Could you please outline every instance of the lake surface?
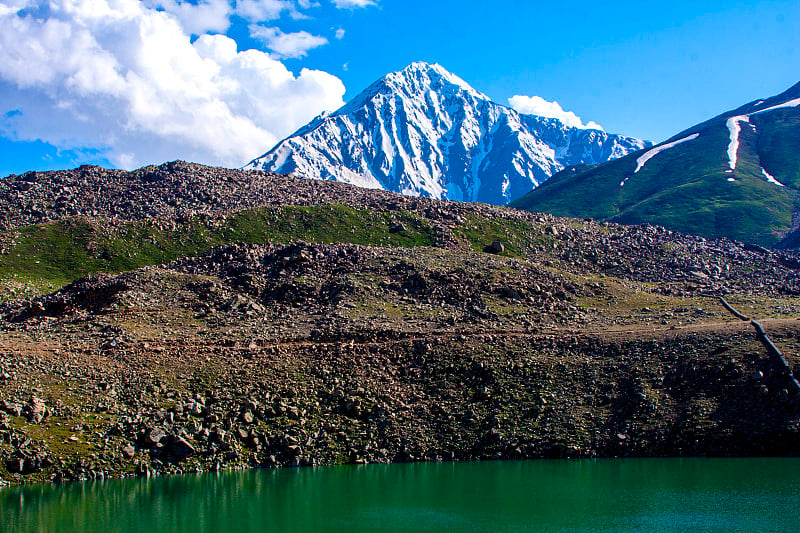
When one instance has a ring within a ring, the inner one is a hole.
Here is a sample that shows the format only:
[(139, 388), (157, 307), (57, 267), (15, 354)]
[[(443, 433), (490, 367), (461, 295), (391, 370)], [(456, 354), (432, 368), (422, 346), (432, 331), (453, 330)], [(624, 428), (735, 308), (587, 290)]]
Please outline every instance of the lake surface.
[(800, 531), (800, 459), (628, 459), (614, 460), (546, 461), (349, 466), (311, 469), (255, 471), (14, 488), (0, 489), (0, 531), (109, 532), (313, 532), (529, 532), (791, 532)]

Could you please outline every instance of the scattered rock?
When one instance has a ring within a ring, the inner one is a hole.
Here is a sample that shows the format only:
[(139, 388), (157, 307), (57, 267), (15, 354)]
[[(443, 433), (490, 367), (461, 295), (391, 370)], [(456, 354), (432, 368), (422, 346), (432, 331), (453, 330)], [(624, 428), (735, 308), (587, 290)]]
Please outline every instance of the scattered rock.
[(121, 452), (122, 456), (126, 459), (132, 459), (135, 455), (136, 452), (134, 447), (130, 445), (129, 445), (122, 447)]
[(176, 437), (173, 441), (171, 445), (171, 450), (174, 455), (179, 458), (185, 458), (194, 455), (197, 451), (195, 447), (192, 444), (182, 437)]
[(498, 241), (493, 241), (490, 245), (484, 248), (484, 252), (494, 254), (500, 254), (505, 251), (505, 247), (502, 242)]
[(34, 396), (26, 407), (27, 418), (30, 423), (36, 424), (40, 424), (48, 414), (48, 410), (44, 400), (43, 400)]
[(159, 428), (153, 428), (146, 432), (144, 439), (145, 446), (150, 447), (157, 446), (167, 437), (167, 433), (163, 429)]

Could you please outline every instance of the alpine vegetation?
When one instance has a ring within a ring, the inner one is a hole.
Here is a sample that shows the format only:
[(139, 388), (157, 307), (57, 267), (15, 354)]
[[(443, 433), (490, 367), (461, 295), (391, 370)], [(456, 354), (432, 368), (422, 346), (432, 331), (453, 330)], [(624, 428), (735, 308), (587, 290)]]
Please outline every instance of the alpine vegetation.
[(760, 245), (796, 248), (800, 243), (800, 204), (797, 197), (800, 184), (800, 161), (797, 156), (800, 143), (800, 83), (772, 98), (756, 100), (683, 131), (648, 151), (596, 165), (569, 166), (550, 179), (546, 185), (513, 202), (513, 206), (533, 211), (633, 224), (642, 223), (658, 224), (672, 230), (699, 235), (707, 238), (726, 237)]

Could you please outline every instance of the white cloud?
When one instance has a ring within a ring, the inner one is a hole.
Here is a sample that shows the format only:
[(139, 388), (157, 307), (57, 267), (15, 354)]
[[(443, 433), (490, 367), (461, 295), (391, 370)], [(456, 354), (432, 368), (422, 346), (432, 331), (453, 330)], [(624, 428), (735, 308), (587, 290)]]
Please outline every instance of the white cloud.
[(340, 40), (344, 38), (346, 33), (344, 29), (342, 28), (340, 28), (335, 31), (335, 38), (338, 40)]
[[(0, 9), (0, 118), (0, 134), (19, 140), (41, 139), (62, 149), (101, 148), (112, 163), (128, 168), (177, 158), (211, 164), (239, 166), (270, 148), (274, 143), (321, 112), (342, 106), (343, 82), (328, 73), (304, 69), (296, 76), (268, 54), (257, 50), (238, 51), (235, 41), (223, 35), (202, 35), (193, 43), (175, 15), (149, 7), (136, 0), (50, 0), (47, 9), (40, 9), (30, 0), (26, 6), (37, 16)], [(0, 6), (9, 6), (8, 0), (0, 0)]]
[(355, 8), (371, 6), (372, 5), (376, 5), (376, 2), (373, 0), (333, 0), (333, 4), (338, 8), (347, 8), (351, 9)]
[(320, 36), (316, 36), (304, 31), (289, 33), (285, 33), (276, 27), (265, 27), (257, 25), (250, 25), (249, 30), (252, 37), (261, 41), (281, 58), (300, 58), (306, 56), (308, 51), (328, 43), (327, 39)]
[(26, 4), (27, 0), (5, 0), (0, 3), (0, 15), (4, 15), (10, 13), (14, 13), (24, 8)]
[(520, 113), (558, 119), (568, 126), (583, 129), (594, 129), (603, 130), (603, 127), (592, 121), (584, 125), (580, 117), (573, 112), (564, 110), (556, 101), (550, 102), (538, 96), (526, 96), (516, 95), (509, 99), (509, 105)]
[(288, 10), (294, 10), (294, 3), (286, 0), (235, 0), (235, 10), (236, 14), (251, 22), (260, 22), (272, 20), (279, 18), (282, 12)]
[(195, 35), (200, 35), (210, 31), (224, 33), (230, 25), (230, 17), (234, 11), (228, 0), (204, 0), (194, 4), (185, 1), (171, 0), (143, 0), (146, 6), (153, 8), (159, 8), (171, 14), (179, 21), (186, 32)]

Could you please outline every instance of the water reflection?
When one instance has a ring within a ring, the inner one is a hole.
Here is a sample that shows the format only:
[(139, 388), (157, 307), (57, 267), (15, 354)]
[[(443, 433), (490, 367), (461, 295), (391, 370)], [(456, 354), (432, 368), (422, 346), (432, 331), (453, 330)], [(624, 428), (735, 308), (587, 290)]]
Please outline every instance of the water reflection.
[(353, 466), (333, 468), (252, 471), (143, 480), (139, 479), (5, 489), (0, 492), (0, 527), (1, 531), (176, 532), (262, 531), (267, 532), (318, 531), (322, 532), (401, 531), (531, 531), (553, 532), (794, 531), (798, 522), (794, 509), (800, 501), (800, 459), (719, 459), (549, 461)]

